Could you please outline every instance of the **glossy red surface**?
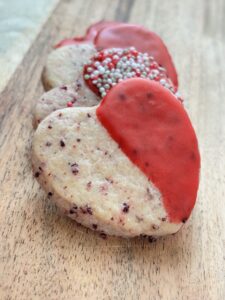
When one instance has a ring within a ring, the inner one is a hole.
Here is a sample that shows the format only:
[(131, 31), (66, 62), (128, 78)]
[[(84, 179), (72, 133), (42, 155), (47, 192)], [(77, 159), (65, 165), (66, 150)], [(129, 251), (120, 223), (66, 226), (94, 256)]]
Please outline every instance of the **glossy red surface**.
[(134, 78), (121, 82), (110, 90), (97, 109), (97, 117), (111, 136), (118, 144), (121, 149), (128, 157), (147, 177), (159, 190), (162, 194), (164, 206), (168, 214), (170, 221), (177, 223), (186, 221), (190, 214), (195, 204), (199, 181), (200, 160), (197, 139), (189, 118), (181, 103), (175, 98), (173, 94), (156, 82), (144, 79)]

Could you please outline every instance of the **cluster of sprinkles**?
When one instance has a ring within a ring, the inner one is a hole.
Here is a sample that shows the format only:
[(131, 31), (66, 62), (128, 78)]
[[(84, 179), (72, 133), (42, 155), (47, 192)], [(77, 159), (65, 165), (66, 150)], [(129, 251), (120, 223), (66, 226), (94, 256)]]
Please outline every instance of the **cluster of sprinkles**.
[(102, 98), (106, 95), (109, 90), (119, 82), (129, 78), (137, 77), (146, 78), (152, 80), (158, 81), (161, 85), (168, 89), (178, 98), (180, 98), (178, 94), (175, 92), (174, 87), (171, 81), (167, 76), (166, 71), (163, 67), (159, 66), (152, 56), (150, 56), (146, 53), (141, 53), (137, 51), (134, 47), (129, 47), (131, 48), (121, 49), (115, 48), (103, 50), (94, 55), (90, 62), (87, 63), (84, 67), (84, 78), (89, 87), (100, 94)]

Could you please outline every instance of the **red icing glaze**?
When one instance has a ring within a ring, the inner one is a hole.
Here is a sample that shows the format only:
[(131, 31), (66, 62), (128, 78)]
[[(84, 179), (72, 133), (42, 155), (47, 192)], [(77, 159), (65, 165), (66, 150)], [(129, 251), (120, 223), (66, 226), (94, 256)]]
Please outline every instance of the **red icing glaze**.
[(108, 26), (102, 29), (97, 35), (94, 42), (97, 48), (103, 49), (112, 48), (118, 47), (119, 48), (135, 47), (138, 51), (142, 52), (146, 52), (150, 55), (154, 57), (155, 60), (167, 70), (168, 75), (171, 79), (176, 87), (178, 87), (178, 80), (176, 70), (171, 57), (164, 43), (159, 36), (141, 26), (129, 24), (120, 24), (115, 26)]
[(200, 160), (197, 139), (189, 118), (181, 103), (166, 89), (156, 82), (144, 79), (134, 78), (121, 82), (110, 90), (97, 109), (97, 117), (113, 139), (117, 142), (121, 149), (128, 157), (147, 177), (159, 190), (163, 197), (164, 206), (168, 214), (170, 221), (177, 223), (186, 221), (190, 214), (195, 204), (199, 180)]
[(89, 27), (86, 32), (86, 36), (85, 39), (93, 42), (99, 31), (109, 26), (113, 26), (121, 24), (123, 24), (118, 22), (112, 21), (105, 21), (103, 20), (98, 22), (90, 26)]
[(98, 32), (104, 28), (108, 26), (117, 25), (122, 23), (120, 23), (112, 21), (99, 21), (99, 22), (92, 24), (94, 25), (89, 26), (86, 32), (85, 36), (81, 37), (77, 37), (65, 39), (61, 41), (53, 47), (58, 48), (64, 46), (75, 44), (84, 43), (94, 42), (94, 40)]

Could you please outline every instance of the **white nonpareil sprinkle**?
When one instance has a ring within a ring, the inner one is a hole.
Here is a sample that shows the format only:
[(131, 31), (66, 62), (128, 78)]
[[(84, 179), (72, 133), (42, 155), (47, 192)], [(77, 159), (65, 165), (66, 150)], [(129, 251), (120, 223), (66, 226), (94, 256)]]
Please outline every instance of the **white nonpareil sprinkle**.
[(114, 48), (106, 50), (103, 50), (94, 55), (94, 56), (89, 63), (85, 65), (84, 72), (84, 79), (96, 87), (97, 87), (99, 92), (102, 97), (104, 97), (110, 89), (118, 83), (128, 78), (132, 78), (137, 77), (146, 78), (150, 80), (154, 80), (158, 82), (163, 86), (173, 93), (176, 97), (180, 99), (180, 96), (177, 92), (176, 95), (172, 81), (168, 77), (164, 68), (159, 66), (152, 56), (150, 56), (146, 53), (140, 53), (133, 47), (125, 49)]

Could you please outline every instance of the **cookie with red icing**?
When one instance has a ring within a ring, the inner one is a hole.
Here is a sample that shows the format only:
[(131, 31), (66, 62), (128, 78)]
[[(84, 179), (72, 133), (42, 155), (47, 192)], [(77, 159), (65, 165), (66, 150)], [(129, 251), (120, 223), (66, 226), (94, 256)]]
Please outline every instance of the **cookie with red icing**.
[(151, 31), (139, 25), (127, 24), (117, 24), (116, 26), (110, 25), (112, 26), (105, 27), (97, 34), (95, 38), (94, 43), (97, 48), (103, 49), (107, 49), (115, 47), (122, 48), (135, 47), (138, 52), (147, 53), (154, 58), (161, 67), (165, 68), (167, 72), (169, 77), (172, 81), (175, 87), (178, 88), (178, 82), (177, 73), (171, 56), (166, 46), (162, 40), (158, 35)]
[(154, 58), (147, 53), (143, 53), (138, 51), (133, 47), (123, 49), (119, 48), (112, 48), (104, 50), (98, 52), (92, 57), (88, 63), (84, 65), (83, 75), (86, 82), (90, 89), (94, 91), (98, 96), (104, 97), (109, 90), (118, 83), (129, 78), (134, 78), (136, 77), (145, 78), (159, 82), (161, 85), (168, 89), (180, 99), (175, 87), (173, 83), (169, 77), (165, 69), (160, 66)]
[(103, 233), (128, 237), (140, 235), (160, 236), (177, 232), (188, 218), (195, 204), (199, 178), (200, 159), (196, 135), (187, 114), (182, 105), (171, 91), (155, 81), (141, 78), (131, 78), (118, 83), (109, 90), (103, 100), (97, 107), (69, 108), (56, 111), (51, 114), (40, 123), (34, 135), (32, 158), (35, 176), (48, 194), (67, 215), (85, 226)]
[[(84, 37), (73, 38), (64, 40), (56, 45), (57, 49), (52, 52), (48, 58), (43, 78), (44, 78), (45, 87), (50, 88), (60, 85), (73, 83), (76, 73), (81, 69), (76, 65), (76, 61), (80, 61), (78, 65), (86, 63), (89, 58), (90, 47), (93, 55), (94, 49), (100, 50), (102, 49), (135, 47), (138, 52), (146, 53), (156, 61), (158, 65), (166, 70), (168, 76), (172, 82), (175, 90), (177, 90), (178, 82), (176, 70), (168, 50), (164, 43), (159, 36), (141, 26), (137, 25), (122, 23), (107, 21), (101, 21), (90, 26)], [(79, 49), (81, 48), (86, 49), (86, 56), (79, 56)], [(74, 56), (73, 53), (73, 48), (74, 50)]]
[(84, 43), (94, 43), (95, 38), (99, 31), (106, 27), (114, 25), (118, 25), (123, 23), (112, 21), (106, 21), (102, 20), (102, 21), (97, 22), (89, 26), (84, 36), (76, 37), (72, 38), (68, 38), (61, 41), (55, 45), (55, 48), (63, 47), (64, 46), (77, 44)]
[[(73, 84), (57, 87), (42, 95), (38, 101), (34, 110), (34, 125), (35, 127), (50, 113), (58, 109), (76, 106), (90, 106), (97, 105), (100, 100), (108, 93), (111, 88), (120, 82), (127, 79), (136, 77), (145, 78), (158, 82), (176, 96), (179, 101), (180, 99), (172, 82), (167, 75), (166, 70), (158, 65), (154, 58), (145, 53), (138, 52), (134, 47), (123, 49), (114, 48), (103, 50), (95, 53), (84, 66), (80, 66), (80, 69), (75, 69), (76, 75), (72, 73), (66, 73), (64, 78), (77, 78)], [(58, 74), (63, 75), (63, 72), (60, 72), (60, 64), (59, 66)], [(75, 46), (66, 46), (71, 48)]]

